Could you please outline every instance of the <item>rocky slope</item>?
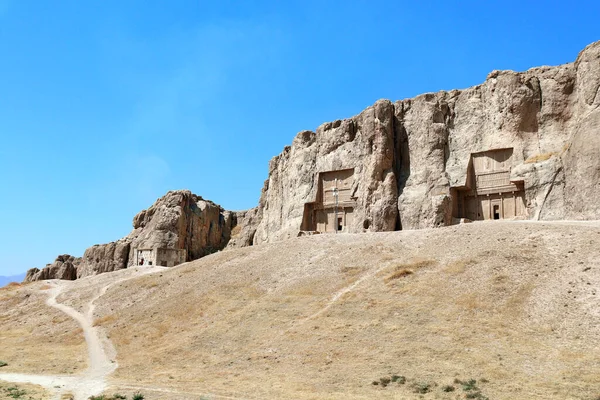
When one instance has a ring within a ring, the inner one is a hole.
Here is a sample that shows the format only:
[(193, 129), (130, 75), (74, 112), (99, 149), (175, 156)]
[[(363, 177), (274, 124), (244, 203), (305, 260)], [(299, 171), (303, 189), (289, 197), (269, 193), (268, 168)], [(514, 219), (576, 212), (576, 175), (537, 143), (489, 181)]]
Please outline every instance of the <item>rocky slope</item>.
[[(67, 255), (58, 257), (56, 261), (41, 270), (35, 269), (28, 271), (25, 281), (31, 281), (49, 279), (74, 279), (96, 274), (124, 269), (133, 264), (134, 248), (162, 248), (183, 249), (187, 250), (187, 262), (224, 248), (230, 240), (232, 227), (237, 224), (237, 214), (224, 210), (214, 203), (194, 194), (187, 190), (169, 191), (149, 208), (138, 213), (133, 220), (133, 231), (126, 237), (114, 242), (92, 246), (86, 250), (82, 258), (75, 258)], [(248, 240), (239, 239), (241, 245), (246, 244)]]
[(269, 174), (258, 205), (254, 243), (262, 243), (296, 236), (302, 223), (304, 204), (316, 200), (318, 172), (354, 168), (353, 192), (357, 200), (350, 232), (424, 228), (452, 224), (452, 209), (450, 188), (464, 185), (471, 154), (491, 149), (514, 148), (511, 179), (524, 180), (527, 217), (533, 219), (600, 219), (600, 203), (594, 200), (600, 192), (600, 41), (585, 47), (574, 63), (553, 67), (539, 67), (520, 73), (509, 71), (492, 71), (483, 84), (468, 89), (426, 94), (393, 103), (383, 99), (354, 117), (321, 125), (315, 132), (301, 131), (289, 146), (269, 163)]

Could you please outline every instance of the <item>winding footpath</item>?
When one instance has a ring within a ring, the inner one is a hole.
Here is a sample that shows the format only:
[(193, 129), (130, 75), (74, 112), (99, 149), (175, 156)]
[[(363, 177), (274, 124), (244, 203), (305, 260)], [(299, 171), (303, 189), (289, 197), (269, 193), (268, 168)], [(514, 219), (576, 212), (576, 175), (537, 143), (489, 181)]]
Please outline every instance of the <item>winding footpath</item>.
[(118, 364), (108, 356), (108, 351), (112, 349), (112, 344), (93, 324), (94, 318), (95, 302), (106, 293), (111, 286), (144, 275), (163, 271), (165, 267), (147, 267), (135, 274), (119, 280), (114, 281), (103, 287), (99, 291), (84, 307), (84, 313), (80, 313), (71, 307), (57, 302), (57, 297), (73, 284), (69, 281), (47, 281), (53, 286), (49, 293), (50, 297), (45, 301), (48, 306), (58, 309), (72, 318), (79, 324), (83, 331), (88, 351), (88, 367), (83, 374), (75, 376), (46, 375), (8, 373), (0, 373), (0, 380), (17, 383), (25, 383), (36, 384), (44, 387), (53, 393), (53, 399), (60, 399), (62, 394), (71, 393), (76, 400), (86, 400), (91, 396), (101, 394), (107, 387), (107, 377), (116, 370)]

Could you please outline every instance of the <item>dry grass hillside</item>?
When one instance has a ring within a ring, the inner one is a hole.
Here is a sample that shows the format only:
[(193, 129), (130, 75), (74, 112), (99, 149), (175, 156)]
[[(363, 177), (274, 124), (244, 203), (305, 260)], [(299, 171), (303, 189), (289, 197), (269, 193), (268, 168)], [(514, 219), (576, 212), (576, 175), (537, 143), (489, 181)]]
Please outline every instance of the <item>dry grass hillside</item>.
[(0, 372), (32, 372), (44, 374), (73, 374), (86, 368), (86, 347), (81, 328), (75, 321), (63, 313), (46, 305), (47, 291), (49, 287), (44, 281), (23, 285), (14, 283), (0, 289), (0, 360), (8, 363)]
[[(273, 244), (220, 252), (181, 266), (115, 284), (96, 302), (96, 325), (103, 328), (114, 345), (119, 366), (110, 379), (110, 393), (142, 390), (148, 399), (266, 399), (571, 399), (598, 400), (600, 389), (600, 223), (566, 223), (491, 222), (469, 224), (439, 229), (369, 234), (316, 235)], [(75, 281), (71, 291), (57, 300), (76, 306), (79, 300), (91, 297), (96, 286), (131, 272), (123, 271)], [(49, 361), (28, 351), (23, 365), (45, 366)], [(22, 320), (1, 312), (3, 329)]]

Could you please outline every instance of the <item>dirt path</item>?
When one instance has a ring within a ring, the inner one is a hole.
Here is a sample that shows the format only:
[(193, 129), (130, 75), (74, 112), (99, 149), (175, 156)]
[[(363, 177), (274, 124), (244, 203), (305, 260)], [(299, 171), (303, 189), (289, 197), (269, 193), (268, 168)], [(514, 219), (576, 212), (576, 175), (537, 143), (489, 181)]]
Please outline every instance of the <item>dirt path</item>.
[(111, 343), (97, 328), (93, 326), (94, 318), (95, 301), (104, 295), (111, 286), (143, 275), (163, 271), (163, 267), (145, 268), (138, 273), (112, 282), (102, 288), (84, 307), (84, 313), (80, 313), (71, 307), (57, 302), (57, 297), (72, 285), (72, 281), (47, 281), (53, 286), (50, 292), (50, 296), (45, 303), (49, 306), (58, 309), (72, 318), (80, 325), (83, 331), (88, 350), (88, 367), (82, 375), (76, 376), (61, 376), (7, 373), (0, 374), (0, 380), (18, 383), (28, 383), (35, 384), (45, 387), (53, 393), (55, 399), (60, 399), (61, 394), (68, 393), (74, 394), (75, 400), (87, 400), (90, 396), (102, 393), (107, 387), (106, 378), (115, 371), (118, 365), (110, 356), (114, 351)]

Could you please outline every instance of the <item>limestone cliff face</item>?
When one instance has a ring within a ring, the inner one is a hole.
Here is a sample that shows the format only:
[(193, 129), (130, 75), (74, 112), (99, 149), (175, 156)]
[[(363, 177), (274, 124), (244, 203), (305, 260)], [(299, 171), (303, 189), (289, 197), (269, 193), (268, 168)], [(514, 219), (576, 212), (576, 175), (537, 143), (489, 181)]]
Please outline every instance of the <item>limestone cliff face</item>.
[(316, 199), (318, 187), (316, 175), (320, 172), (354, 168), (352, 193), (356, 200), (355, 213), (365, 217), (352, 222), (354, 231), (366, 227), (375, 230), (393, 230), (396, 224), (397, 212), (397, 180), (394, 170), (394, 105), (388, 101), (380, 101), (354, 118), (321, 125), (316, 132), (305, 131), (298, 134), (294, 140), (292, 146), (286, 147), (282, 153), (269, 162), (269, 178), (265, 185), (260, 199), (259, 210), (262, 218), (257, 228), (253, 243), (259, 243), (297, 236), (303, 218), (304, 204)]
[(451, 188), (465, 186), (471, 154), (493, 149), (512, 148), (511, 180), (524, 181), (526, 217), (532, 219), (596, 219), (600, 216), (600, 146), (600, 41), (585, 48), (574, 63), (553, 67), (539, 67), (520, 73), (509, 71), (492, 71), (483, 84), (468, 89), (426, 94), (393, 103), (382, 99), (355, 117), (321, 125), (315, 132), (305, 131), (298, 133), (292, 144), (270, 161), (268, 178), (265, 183), (256, 214), (261, 216), (253, 242), (259, 243), (283, 239), (297, 234), (302, 224), (305, 204), (317, 199), (318, 173), (354, 167), (352, 189), (356, 202), (349, 231), (384, 231), (396, 229), (414, 229), (448, 225), (453, 222)]
[[(169, 191), (149, 208), (138, 213), (133, 220), (133, 231), (126, 237), (114, 242), (92, 246), (86, 250), (82, 258), (74, 258), (67, 255), (58, 257), (54, 263), (41, 270), (33, 269), (28, 272), (26, 281), (53, 279), (74, 279), (124, 269), (134, 264), (134, 249), (166, 248), (171, 249), (185, 249), (188, 262), (224, 248), (230, 239), (232, 227), (237, 223), (237, 214), (224, 210), (214, 203), (203, 199), (187, 190)], [(241, 241), (242, 245), (248, 242)]]
[[(134, 230), (126, 239), (130, 241), (132, 248), (164, 248), (187, 249), (187, 260), (193, 260), (225, 247), (230, 238), (234, 215), (212, 202), (205, 200), (189, 191), (170, 191), (149, 208), (138, 213), (134, 218), (133, 222)], [(129, 265), (133, 264), (133, 253), (130, 251)]]
[(126, 268), (130, 250), (130, 241), (126, 239), (121, 240), (104, 244), (95, 245), (87, 249), (84, 253), (81, 264), (77, 267), (77, 278), (120, 270)]

